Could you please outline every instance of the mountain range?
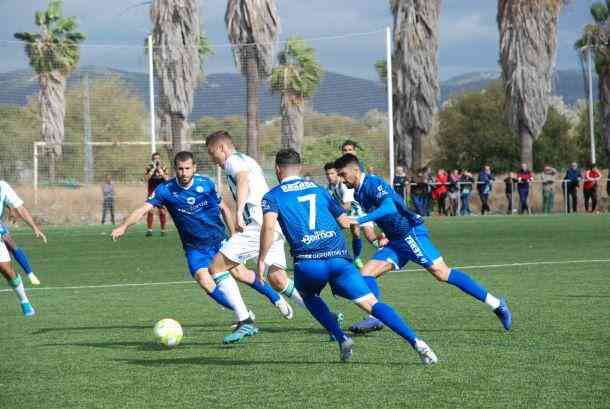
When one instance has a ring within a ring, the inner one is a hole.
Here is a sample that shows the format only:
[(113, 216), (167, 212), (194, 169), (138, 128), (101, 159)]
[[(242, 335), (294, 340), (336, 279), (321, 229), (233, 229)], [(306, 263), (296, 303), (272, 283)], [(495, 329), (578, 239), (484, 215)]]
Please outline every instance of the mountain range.
[[(327, 114), (336, 114), (357, 118), (372, 110), (386, 111), (387, 106), (385, 90), (381, 82), (347, 76), (332, 72), (326, 72), (319, 87), (311, 102), (311, 107), (314, 111)], [(246, 88), (243, 76), (232, 73), (209, 74), (196, 91), (193, 111), (189, 119), (193, 122), (203, 116), (223, 117), (244, 114), (246, 107)], [(117, 76), (148, 106), (148, 77), (146, 73), (124, 71), (95, 66), (85, 66), (75, 71), (68, 79), (68, 86), (78, 85), (85, 77), (94, 80)], [(30, 70), (18, 70), (0, 74), (0, 104), (25, 105), (29, 97), (36, 95), (38, 91), (38, 83)], [(450, 96), (469, 91), (484, 89), (492, 81), (499, 79), (499, 72), (473, 72), (448, 79), (441, 82), (440, 103), (445, 102)], [(584, 80), (581, 72), (576, 70), (558, 70), (555, 75), (553, 86), (554, 94), (563, 97), (565, 103), (571, 105), (585, 96)], [(280, 102), (279, 94), (271, 92), (268, 83), (262, 82), (259, 91), (261, 120), (268, 120), (277, 116)]]

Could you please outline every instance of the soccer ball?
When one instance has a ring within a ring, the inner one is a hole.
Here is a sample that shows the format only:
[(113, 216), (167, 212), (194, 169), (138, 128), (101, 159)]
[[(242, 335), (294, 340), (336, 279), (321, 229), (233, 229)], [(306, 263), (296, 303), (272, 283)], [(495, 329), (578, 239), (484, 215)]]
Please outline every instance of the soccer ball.
[(165, 347), (172, 348), (176, 346), (181, 342), (183, 335), (183, 331), (181, 325), (176, 321), (172, 319), (162, 319), (155, 324), (154, 329), (154, 333), (159, 343)]

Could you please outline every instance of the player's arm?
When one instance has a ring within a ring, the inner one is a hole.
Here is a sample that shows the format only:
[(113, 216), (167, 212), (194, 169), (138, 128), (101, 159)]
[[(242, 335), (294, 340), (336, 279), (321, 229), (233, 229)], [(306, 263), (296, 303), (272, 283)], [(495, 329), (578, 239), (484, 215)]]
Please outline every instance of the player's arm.
[(154, 168), (150, 166), (146, 166), (145, 168), (144, 181), (147, 182), (148, 182), (152, 175), (152, 172)]
[(115, 241), (125, 234), (126, 230), (131, 226), (136, 223), (147, 213), (155, 207), (151, 204), (147, 202), (132, 212), (122, 224), (113, 230), (111, 234), (113, 241)]
[(398, 211), (394, 202), (389, 196), (384, 199), (378, 207), (374, 211), (363, 216), (358, 217), (356, 220), (359, 224), (363, 224), (371, 221), (373, 222), (381, 218), (394, 213), (397, 213)]
[(264, 214), (263, 219), (263, 223), (260, 235), (260, 243), (258, 263), (258, 277), (260, 281), (264, 281), (265, 261), (267, 254), (271, 247), (274, 239), (275, 231), (275, 226), (277, 222), (278, 214), (274, 212), (270, 211)]
[(15, 208), (15, 210), (24, 221), (30, 226), (34, 233), (36, 237), (42, 239), (44, 243), (48, 243), (46, 237), (38, 226), (33, 219), (30, 213), (25, 206), (21, 205), (21, 206)]
[(241, 171), (235, 174), (236, 186), (236, 218), (235, 216), (236, 224), (236, 229), (241, 232), (245, 229), (245, 224), (243, 215), (245, 210), (246, 203), (246, 199), (248, 195), (249, 191), (248, 181), (249, 173), (248, 171)]
[(226, 226), (229, 231), (229, 235), (232, 236), (235, 234), (235, 229), (234, 218), (232, 217), (232, 213), (228, 205), (222, 200), (219, 204), (219, 206), (221, 213), (223, 219)]

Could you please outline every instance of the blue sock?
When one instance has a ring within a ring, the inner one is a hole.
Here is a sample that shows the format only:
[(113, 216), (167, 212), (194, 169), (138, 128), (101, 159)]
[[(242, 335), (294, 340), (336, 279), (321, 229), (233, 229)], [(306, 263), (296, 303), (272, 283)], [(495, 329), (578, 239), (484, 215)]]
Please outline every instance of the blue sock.
[(330, 311), (326, 303), (318, 296), (314, 295), (304, 297), (303, 300), (306, 307), (315, 319), (340, 343), (344, 341), (347, 337), (338, 324), (334, 315)]
[(24, 251), (20, 248), (15, 248), (12, 252), (13, 255), (15, 259), (19, 264), (22, 268), (25, 273), (27, 274), (31, 274), (32, 272), (31, 265), (30, 267), (29, 261)]
[(393, 308), (386, 304), (379, 302), (373, 306), (372, 315), (378, 319), (400, 336), (409, 342), (413, 346), (415, 346), (416, 336), (414, 331), (396, 312)]
[(456, 269), (451, 269), (449, 275), (448, 279), (448, 283), (452, 284), (460, 289), (464, 292), (481, 301), (484, 302), (487, 294), (487, 290), (481, 286), (474, 280), (466, 274)]
[(380, 301), (381, 299), (381, 295), (380, 290), (377, 284), (377, 280), (375, 277), (367, 276), (363, 276), (365, 282), (368, 287), (376, 298)]
[(356, 258), (360, 257), (361, 253), (362, 253), (363, 245), (362, 239), (360, 238), (353, 237), (352, 242), (352, 247), (354, 258)]
[(218, 286), (216, 286), (213, 292), (208, 294), (210, 297), (219, 304), (224, 307), (230, 310), (233, 310), (233, 308), (228, 301), (224, 294), (220, 291)]
[(267, 297), (271, 303), (275, 304), (280, 299), (280, 295), (266, 282), (260, 282), (259, 280), (255, 279), (253, 283), (249, 284), (248, 285), (255, 290), (261, 294)]

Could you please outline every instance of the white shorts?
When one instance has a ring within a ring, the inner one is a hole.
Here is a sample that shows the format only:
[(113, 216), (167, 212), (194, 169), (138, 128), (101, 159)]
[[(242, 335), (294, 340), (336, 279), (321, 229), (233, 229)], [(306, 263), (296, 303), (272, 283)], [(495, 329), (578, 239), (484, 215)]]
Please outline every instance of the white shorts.
[[(258, 257), (260, 246), (260, 233), (261, 227), (256, 223), (252, 223), (246, 226), (244, 232), (237, 233), (224, 242), (219, 252), (226, 256), (231, 261), (243, 264), (248, 260)], [(275, 238), (265, 260), (267, 267), (274, 266), (284, 269), (286, 268), (286, 259), (284, 249), (284, 243), (283, 236), (277, 232)]]
[(1, 239), (0, 241), (0, 262), (10, 262), (11, 260), (11, 258), (8, 250), (5, 244)]

